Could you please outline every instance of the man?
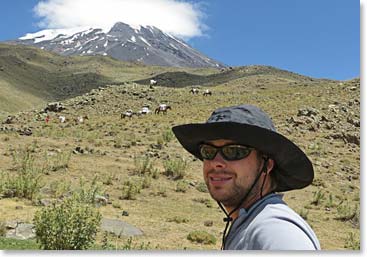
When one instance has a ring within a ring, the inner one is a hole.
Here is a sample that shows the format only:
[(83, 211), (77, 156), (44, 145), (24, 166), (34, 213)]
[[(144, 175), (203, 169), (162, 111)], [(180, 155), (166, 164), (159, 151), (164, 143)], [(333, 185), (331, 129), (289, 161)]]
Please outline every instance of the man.
[[(282, 195), (274, 192), (280, 192), (303, 188), (311, 184), (314, 176), (313, 166), (303, 151), (292, 142), (277, 132), (270, 118), (260, 109), (251, 105), (240, 105), (231, 107), (219, 108), (213, 112), (206, 123), (180, 125), (171, 128), (178, 140), (187, 151), (203, 161), (203, 175), (210, 194), (227, 216), (224, 220), (226, 225), (223, 235), (222, 249), (235, 250), (316, 250), (320, 249), (320, 244), (315, 234), (308, 224), (282, 200)], [(227, 230), (230, 223), (230, 227), (227, 235)]]

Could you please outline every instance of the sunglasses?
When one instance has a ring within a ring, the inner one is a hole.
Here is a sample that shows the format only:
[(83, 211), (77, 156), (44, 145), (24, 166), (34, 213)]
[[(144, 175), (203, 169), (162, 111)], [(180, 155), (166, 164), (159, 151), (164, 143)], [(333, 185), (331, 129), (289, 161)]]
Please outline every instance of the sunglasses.
[(247, 146), (235, 144), (230, 144), (219, 147), (214, 146), (209, 144), (201, 144), (199, 147), (199, 151), (203, 159), (208, 160), (213, 160), (219, 151), (221, 155), (225, 160), (230, 161), (239, 160), (245, 158), (250, 154), (253, 149), (253, 148)]

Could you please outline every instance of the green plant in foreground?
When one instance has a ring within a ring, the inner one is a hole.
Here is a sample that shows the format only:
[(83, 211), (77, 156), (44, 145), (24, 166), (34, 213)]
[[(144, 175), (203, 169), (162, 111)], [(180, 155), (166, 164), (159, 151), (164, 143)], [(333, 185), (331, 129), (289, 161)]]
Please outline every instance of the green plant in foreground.
[(312, 204), (316, 206), (320, 204), (322, 200), (326, 199), (325, 198), (325, 194), (320, 190), (316, 191), (318, 192), (314, 192), (313, 197), (313, 199), (311, 203)]
[(5, 236), (6, 232), (6, 227), (4, 222), (0, 221), (0, 237), (1, 237)]
[(187, 239), (193, 242), (205, 244), (215, 244), (216, 242), (216, 238), (212, 235), (205, 231), (191, 231), (187, 237)]
[(346, 238), (344, 247), (348, 249), (356, 250), (360, 250), (360, 241), (357, 237), (355, 233), (350, 232), (348, 235), (348, 237)]
[(186, 175), (187, 161), (181, 158), (176, 158), (178, 159), (171, 159), (164, 161), (163, 165), (164, 165), (165, 172), (164, 174), (169, 177), (173, 177), (175, 179), (181, 179)]
[(162, 134), (162, 138), (163, 142), (167, 142), (167, 143), (171, 141), (174, 137), (174, 135), (171, 129), (169, 129), (165, 130)]
[(29, 170), (22, 170), (18, 172), (18, 173), (14, 175), (7, 173), (2, 174), (1, 193), (6, 197), (13, 197), (26, 198), (32, 201), (39, 192), (42, 187), (42, 175), (39, 170), (35, 169), (31, 169)]
[(358, 219), (358, 225), (359, 223), (359, 213), (358, 206), (356, 205), (353, 207), (351, 206), (349, 202), (342, 204), (340, 204), (337, 208), (337, 217), (335, 218), (336, 220), (347, 221), (352, 220), (356, 218)]
[(92, 204), (94, 203), (97, 195), (100, 194), (101, 194), (101, 190), (100, 186), (97, 182), (99, 177), (95, 176), (92, 181), (90, 185), (90, 186), (87, 187), (83, 178), (83, 176), (79, 181), (80, 186), (77, 190), (75, 194), (75, 198), (76, 196), (80, 202)]
[(152, 174), (150, 173), (152, 173), (154, 169), (152, 160), (147, 156), (143, 156), (145, 157), (134, 157), (135, 171), (138, 175)]
[(302, 209), (299, 213), (300, 216), (305, 220), (309, 219), (308, 218), (309, 210)]
[(129, 181), (125, 181), (123, 186), (122, 188), (122, 192), (121, 199), (132, 200), (136, 200), (137, 195), (141, 192), (142, 186), (138, 181), (128, 180)]
[(56, 156), (46, 157), (48, 169), (52, 171), (57, 171), (63, 169), (67, 169), (69, 166), (69, 164), (71, 156), (71, 152), (60, 152), (62, 153), (57, 153)]
[(87, 249), (94, 243), (96, 234), (101, 220), (101, 216), (99, 212), (90, 205), (80, 202), (75, 196), (70, 198), (67, 198), (59, 205), (54, 204), (53, 206), (43, 208), (35, 213), (34, 220), (37, 242), (40, 243), (42, 249), (47, 250), (80, 250)]
[(185, 193), (188, 189), (188, 183), (185, 181), (181, 181), (183, 180), (179, 181), (178, 181), (176, 185), (176, 190), (174, 191), (178, 192), (182, 192)]

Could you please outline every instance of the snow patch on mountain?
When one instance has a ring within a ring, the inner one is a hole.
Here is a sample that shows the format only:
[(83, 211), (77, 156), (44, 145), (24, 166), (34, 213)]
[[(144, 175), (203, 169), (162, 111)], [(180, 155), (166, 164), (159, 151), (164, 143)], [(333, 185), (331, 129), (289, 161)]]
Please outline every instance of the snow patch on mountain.
[(29, 33), (15, 41), (13, 43), (23, 44), (35, 46), (45, 50), (52, 51), (64, 55), (108, 55), (121, 60), (142, 62), (148, 65), (175, 66), (176, 67), (211, 67), (220, 68), (226, 66), (202, 54), (190, 46), (184, 41), (164, 32), (153, 26), (145, 26), (137, 25), (133, 26), (119, 22), (108, 28), (91, 28), (81, 27), (69, 29), (50, 29), (44, 30), (34, 33)]

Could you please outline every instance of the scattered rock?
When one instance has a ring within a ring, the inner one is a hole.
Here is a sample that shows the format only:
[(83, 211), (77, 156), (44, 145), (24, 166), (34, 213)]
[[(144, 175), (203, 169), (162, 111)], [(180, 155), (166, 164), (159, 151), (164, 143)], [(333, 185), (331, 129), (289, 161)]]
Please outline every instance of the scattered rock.
[(6, 227), (7, 231), (5, 237), (8, 238), (20, 239), (23, 240), (35, 238), (35, 234), (34, 225), (17, 221), (11, 221), (10, 223), (8, 222), (6, 223)]
[(123, 221), (105, 218), (102, 218), (101, 225), (101, 229), (108, 232), (112, 233), (118, 236), (138, 236), (143, 235), (143, 232), (139, 229), (133, 226), (128, 223)]

